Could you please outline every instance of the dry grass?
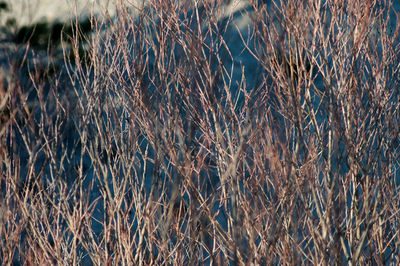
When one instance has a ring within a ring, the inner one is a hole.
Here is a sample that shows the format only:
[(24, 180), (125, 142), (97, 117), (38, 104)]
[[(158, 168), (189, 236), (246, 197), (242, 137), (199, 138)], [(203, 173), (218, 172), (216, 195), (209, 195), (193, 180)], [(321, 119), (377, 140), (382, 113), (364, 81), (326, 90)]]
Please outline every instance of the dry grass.
[[(132, 6), (118, 2), (118, 17), (101, 20), (93, 17), (91, 21), (94, 32), (90, 37), (81, 36), (78, 27), (72, 37), (74, 56), (73, 61), (66, 54), (64, 71), (58, 75), (46, 75), (38, 68), (30, 68), (28, 82), (19, 66), (11, 66), (13, 76), (0, 84), (1, 138), (0, 260), (5, 264), (94, 264), (98, 265), (201, 264), (225, 265), (302, 264), (328, 265), (333, 264), (396, 264), (400, 263), (399, 206), (399, 106), (399, 28), (390, 27), (395, 14), (390, 1), (299, 1), (274, 1), (268, 6), (252, 0), (246, 12), (252, 19), (248, 29), (239, 31), (235, 18), (220, 1), (171, 1), (150, 0), (147, 6), (136, 6), (137, 16), (128, 11)], [(235, 59), (232, 50), (239, 46), (258, 63), (257, 80), (250, 80), (246, 63)], [(78, 50), (83, 38), (89, 38), (90, 52), (85, 58)], [(236, 29), (239, 42), (229, 41), (231, 29)]]

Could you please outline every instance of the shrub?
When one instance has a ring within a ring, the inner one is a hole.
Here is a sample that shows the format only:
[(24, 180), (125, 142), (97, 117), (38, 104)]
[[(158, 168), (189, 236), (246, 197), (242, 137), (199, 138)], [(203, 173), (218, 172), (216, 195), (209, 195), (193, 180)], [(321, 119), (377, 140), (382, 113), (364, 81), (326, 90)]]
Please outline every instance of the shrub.
[[(66, 55), (62, 73), (44, 78), (30, 70), (29, 81), (21, 83), (16, 76), (7, 82), (5, 103), (0, 106), (7, 109), (5, 129), (1, 131), (2, 150), (0, 249), (3, 263), (124, 264), (397, 264), (400, 244), (399, 228), (399, 28), (396, 23), (398, 14), (390, 1), (272, 1), (268, 3), (251, 1), (232, 12), (235, 1), (168, 1), (150, 0), (147, 5), (117, 2), (118, 17), (91, 18), (92, 36), (83, 37), (77, 28), (71, 35), (74, 61)], [(81, 40), (86, 38), (90, 46), (88, 60), (82, 60), (79, 50)]]

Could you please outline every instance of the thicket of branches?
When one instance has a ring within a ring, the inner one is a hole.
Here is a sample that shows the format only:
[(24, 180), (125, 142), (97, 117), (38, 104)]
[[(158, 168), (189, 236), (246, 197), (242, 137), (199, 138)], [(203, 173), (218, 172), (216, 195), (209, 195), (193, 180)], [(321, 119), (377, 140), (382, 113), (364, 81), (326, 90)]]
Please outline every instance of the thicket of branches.
[[(35, 61), (18, 64), (10, 62), (10, 75), (2, 78), (0, 85), (1, 98), (0, 257), (2, 264), (18, 263), (37, 264), (69, 264), (92, 263), (98, 265), (119, 264), (127, 265), (211, 263), (215, 265), (241, 264), (396, 264), (400, 262), (399, 151), (399, 84), (400, 52), (398, 15), (389, 1), (333, 1), (303, 0), (261, 2), (249, 1), (247, 8), (233, 14), (220, 0), (190, 1), (153, 0), (135, 6), (131, 2), (117, 1), (117, 17), (91, 18), (92, 35), (84, 36), (77, 25), (67, 37), (72, 43), (73, 60), (65, 49), (64, 67), (52, 73), (36, 66)], [(231, 51), (242, 46), (239, 55), (246, 53), (257, 62), (257, 68), (237, 59)], [(244, 28), (235, 23), (237, 16), (250, 17), (252, 21)], [(81, 53), (81, 42), (87, 43), (89, 53)], [(237, 38), (231, 41), (233, 30)]]

